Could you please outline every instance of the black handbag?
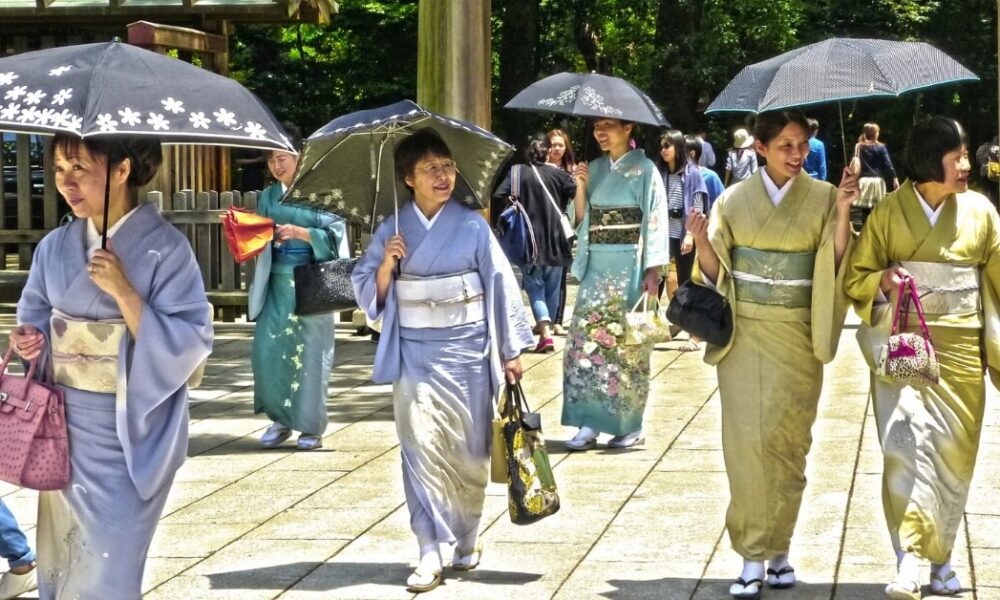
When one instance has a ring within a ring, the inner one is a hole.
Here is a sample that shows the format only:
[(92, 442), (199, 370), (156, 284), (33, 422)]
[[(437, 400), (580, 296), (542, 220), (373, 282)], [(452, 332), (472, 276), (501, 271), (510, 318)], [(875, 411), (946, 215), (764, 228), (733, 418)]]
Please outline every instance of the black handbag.
[(295, 313), (301, 316), (345, 310), (357, 307), (357, 301), (351, 279), (352, 272), (359, 259), (351, 258), (296, 266), (294, 270), (295, 296)]
[(717, 346), (727, 346), (733, 334), (733, 313), (726, 298), (713, 289), (696, 284), (689, 280), (682, 284), (676, 291), (668, 306), (666, 316), (670, 322), (691, 334)]

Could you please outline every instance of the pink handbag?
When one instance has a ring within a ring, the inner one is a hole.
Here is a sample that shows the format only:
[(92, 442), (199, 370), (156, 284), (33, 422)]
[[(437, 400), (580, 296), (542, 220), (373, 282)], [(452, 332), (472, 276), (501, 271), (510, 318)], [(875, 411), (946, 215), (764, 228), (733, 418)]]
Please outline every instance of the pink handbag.
[[(911, 277), (905, 277), (900, 283), (893, 325), (886, 349), (885, 373), (894, 383), (916, 387), (924, 387), (937, 384), (939, 380), (939, 366), (914, 281)], [(907, 328), (909, 311), (911, 304), (915, 307), (920, 323), (921, 333), (898, 333)]]
[(33, 380), (36, 364), (31, 362), (26, 376), (7, 374), (7, 367), (13, 355), (12, 349), (8, 349), (0, 366), (0, 479), (19, 486), (37, 490), (56, 490), (64, 488), (70, 480), (70, 471), (68, 441), (63, 394), (56, 386)]

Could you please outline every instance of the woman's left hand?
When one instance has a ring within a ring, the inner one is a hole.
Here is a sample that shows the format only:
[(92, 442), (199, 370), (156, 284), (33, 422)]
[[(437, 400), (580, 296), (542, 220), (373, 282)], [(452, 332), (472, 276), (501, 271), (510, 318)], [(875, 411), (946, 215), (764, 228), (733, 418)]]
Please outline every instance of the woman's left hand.
[(275, 238), (279, 241), (286, 241), (290, 239), (297, 239), (308, 242), (310, 241), (310, 235), (308, 229), (299, 226), (288, 224), (284, 224), (275, 226)]
[(127, 293), (135, 291), (125, 273), (123, 265), (111, 248), (111, 242), (109, 238), (107, 249), (98, 249), (86, 267), (92, 280), (98, 288), (107, 293), (117, 300)]
[(507, 361), (504, 365), (505, 378), (508, 384), (516, 384), (523, 378), (523, 368), (519, 357)]
[(859, 179), (847, 166), (843, 170), (840, 185), (838, 186), (836, 202), (838, 209), (844, 209), (849, 210), (850, 206), (860, 197), (860, 192)]

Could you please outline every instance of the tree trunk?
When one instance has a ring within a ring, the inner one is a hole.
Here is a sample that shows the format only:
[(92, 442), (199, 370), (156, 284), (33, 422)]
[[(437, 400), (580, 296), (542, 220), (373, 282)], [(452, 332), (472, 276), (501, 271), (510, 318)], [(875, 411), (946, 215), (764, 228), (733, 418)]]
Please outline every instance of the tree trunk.
[[(500, 8), (502, 26), (499, 53), (499, 62), (500, 66), (498, 88), (500, 103), (506, 103), (519, 92), (539, 78), (536, 68), (535, 49), (538, 44), (538, 0), (502, 0)], [(532, 125), (536, 120), (536, 115), (522, 111), (501, 110), (497, 116), (497, 129), (499, 135), (517, 147), (519, 152), (514, 159), (521, 156), (521, 152), (526, 146), (532, 133)]]

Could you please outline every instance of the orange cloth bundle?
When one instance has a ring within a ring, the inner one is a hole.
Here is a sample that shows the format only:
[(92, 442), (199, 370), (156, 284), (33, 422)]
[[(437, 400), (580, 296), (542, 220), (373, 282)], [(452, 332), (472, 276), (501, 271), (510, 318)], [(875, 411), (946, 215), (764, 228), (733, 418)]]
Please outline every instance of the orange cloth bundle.
[(233, 257), (238, 263), (242, 263), (260, 254), (274, 238), (274, 221), (270, 218), (261, 216), (252, 211), (236, 207), (230, 207), (221, 217), (226, 240)]

